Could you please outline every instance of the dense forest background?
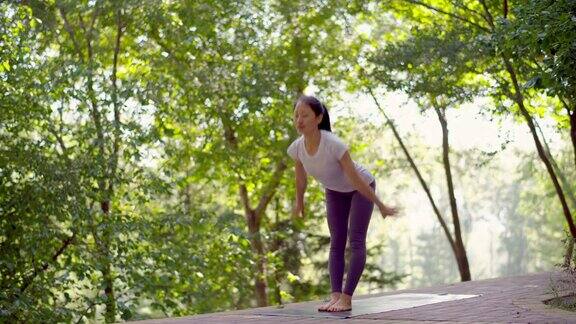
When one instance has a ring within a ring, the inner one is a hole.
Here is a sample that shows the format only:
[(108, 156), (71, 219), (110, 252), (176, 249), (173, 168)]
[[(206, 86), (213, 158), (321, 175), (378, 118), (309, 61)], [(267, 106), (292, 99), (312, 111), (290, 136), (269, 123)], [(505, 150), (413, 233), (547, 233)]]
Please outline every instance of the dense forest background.
[(295, 193), (294, 170), (285, 149), (297, 136), (292, 124), (292, 104), (301, 93), (313, 94), (325, 101), (331, 113), (334, 131), (350, 145), (352, 157), (376, 175), (378, 196), (401, 209), (399, 218), (384, 220), (375, 212), (368, 235), (369, 258), (357, 294), (549, 270), (572, 260), (576, 200), (576, 2), (572, 0), (397, 0), (375, 1), (352, 0), (136, 1), (43, 1), (1, 1), (0, 6), (0, 320), (8, 322), (106, 322), (186, 315), (322, 298), (330, 291), (327, 270), (328, 238), (322, 188), (312, 181), (306, 196), (306, 220), (290, 218)]

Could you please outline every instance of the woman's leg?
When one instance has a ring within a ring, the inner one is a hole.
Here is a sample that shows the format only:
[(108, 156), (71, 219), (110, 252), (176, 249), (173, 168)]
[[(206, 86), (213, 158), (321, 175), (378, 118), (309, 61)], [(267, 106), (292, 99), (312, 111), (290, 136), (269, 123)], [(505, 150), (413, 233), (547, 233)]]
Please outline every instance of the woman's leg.
[(329, 269), (332, 292), (342, 292), (342, 285), (345, 266), (345, 251), (347, 236), (349, 215), (352, 201), (353, 193), (343, 193), (326, 189), (326, 202), (328, 225), (330, 233)]
[(326, 311), (331, 307), (338, 302), (341, 296), (343, 278), (345, 263), (345, 249), (347, 237), (348, 218), (352, 197), (352, 193), (342, 193), (326, 189), (326, 204), (328, 224), (330, 233), (330, 242), (329, 269), (332, 293), (329, 301), (318, 308), (319, 311)]
[[(350, 222), (349, 235), (351, 254), (349, 268), (343, 293), (347, 295), (352, 296), (364, 269), (366, 258), (366, 239), (367, 231), (373, 210), (374, 204), (362, 194), (356, 191), (352, 198), (350, 213)], [(375, 181), (370, 185), (375, 191)]]

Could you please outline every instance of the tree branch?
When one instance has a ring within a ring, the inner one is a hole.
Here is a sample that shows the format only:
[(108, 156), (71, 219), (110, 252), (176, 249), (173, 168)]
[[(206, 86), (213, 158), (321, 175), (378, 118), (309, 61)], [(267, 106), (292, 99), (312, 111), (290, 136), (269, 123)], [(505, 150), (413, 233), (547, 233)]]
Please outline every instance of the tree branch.
[(464, 4), (459, 0), (454, 1), (452, 0), (451, 3), (453, 5), (456, 7), (463, 9), (463, 10), (468, 12), (473, 15), (478, 15), (480, 18), (485, 20), (486, 18), (482, 13), (477, 11), (470, 8)]
[(405, 0), (403, 1), (417, 5), (422, 6), (431, 10), (451, 17), (464, 22), (472, 25), (484, 31), (485, 31), (489, 32), (490, 30), (485, 27), (456, 14), (449, 12), (433, 6), (421, 1), (415, 0)]
[(260, 219), (263, 213), (273, 197), (278, 186), (283, 172), (286, 170), (287, 166), (285, 162), (282, 160), (277, 163), (276, 168), (272, 176), (271, 180), (263, 191), (265, 193), (261, 197), (258, 205), (255, 210), (257, 218)]
[(70, 24), (68, 20), (67, 15), (63, 7), (58, 7), (58, 8), (63, 19), (65, 28), (67, 32), (68, 32), (70, 36), (76, 52), (77, 53), (79, 57), (81, 62), (84, 63), (84, 58), (82, 52), (78, 43), (76, 40), (76, 37), (73, 29)]
[(492, 14), (490, 12), (485, 0), (479, 0), (485, 12), (486, 19), (492, 30), (495, 28), (495, 27)]
[[(43, 272), (48, 268), (50, 264), (49, 262), (45, 262), (40, 269), (35, 269), (33, 273), (29, 276), (23, 280), (23, 283), (20, 289), (20, 294), (24, 292), (38, 275)], [(51, 258), (51, 262), (55, 262), (57, 259), (66, 249), (73, 241), (75, 238), (76, 233), (74, 232), (72, 236), (69, 237), (63, 241), (61, 246)]]

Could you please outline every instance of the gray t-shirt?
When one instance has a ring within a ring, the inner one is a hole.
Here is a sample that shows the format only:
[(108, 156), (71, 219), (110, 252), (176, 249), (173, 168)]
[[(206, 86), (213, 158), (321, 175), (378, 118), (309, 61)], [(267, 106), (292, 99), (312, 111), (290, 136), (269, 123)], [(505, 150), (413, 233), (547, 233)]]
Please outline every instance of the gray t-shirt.
[[(340, 165), (339, 161), (348, 149), (347, 145), (334, 134), (325, 130), (321, 130), (321, 137), (319, 146), (317, 152), (313, 155), (309, 155), (305, 148), (304, 138), (302, 135), (297, 139), (288, 147), (287, 152), (292, 159), (300, 161), (303, 165), (306, 172), (320, 182), (325, 188), (336, 191), (343, 192), (350, 192), (357, 189), (351, 184)], [(355, 167), (361, 178), (368, 184), (374, 182), (374, 177), (362, 166), (354, 162)]]

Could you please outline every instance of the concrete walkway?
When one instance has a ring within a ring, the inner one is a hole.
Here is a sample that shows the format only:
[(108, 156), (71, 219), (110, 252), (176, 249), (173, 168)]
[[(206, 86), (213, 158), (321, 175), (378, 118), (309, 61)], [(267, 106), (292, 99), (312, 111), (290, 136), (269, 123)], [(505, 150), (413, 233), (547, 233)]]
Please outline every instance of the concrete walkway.
[[(187, 323), (342, 323), (362, 324), (367, 323), (478, 323), (576, 323), (576, 313), (558, 309), (545, 305), (543, 301), (555, 297), (551, 292), (551, 279), (558, 279), (565, 275), (558, 272), (547, 272), (521, 276), (490, 279), (415, 289), (396, 291), (376, 295), (358, 296), (357, 299), (405, 293), (460, 294), (476, 294), (482, 296), (473, 298), (445, 302), (360, 316), (346, 319), (277, 316), (263, 316), (254, 314), (260, 309), (250, 309), (177, 318), (141, 321), (137, 322), (143, 324), (160, 323), (164, 324)], [(317, 307), (321, 302), (315, 301), (288, 305)], [(564, 291), (560, 295), (566, 295), (576, 292)]]

